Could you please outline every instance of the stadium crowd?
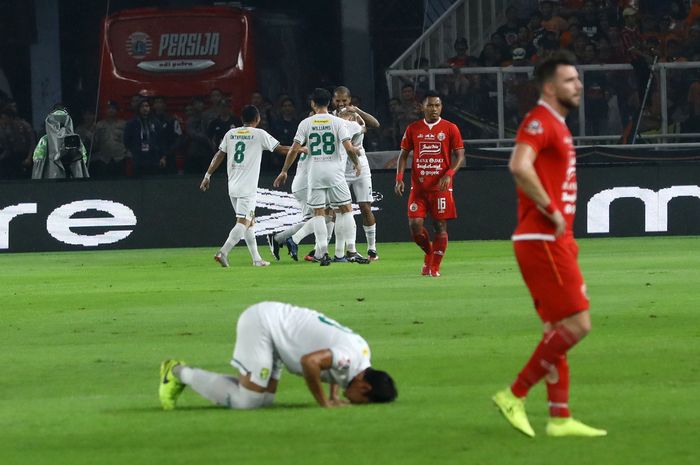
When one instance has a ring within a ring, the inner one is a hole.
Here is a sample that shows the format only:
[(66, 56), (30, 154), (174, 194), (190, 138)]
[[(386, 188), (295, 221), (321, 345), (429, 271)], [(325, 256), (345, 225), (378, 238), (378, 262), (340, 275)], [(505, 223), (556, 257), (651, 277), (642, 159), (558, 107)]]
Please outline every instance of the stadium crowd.
[[(479, 53), (471, 55), (466, 38), (458, 38), (454, 44), (454, 54), (446, 63), (432, 64), (422, 61), (418, 67), (452, 67), (455, 72), (451, 75), (439, 76), (435, 84), (453, 108), (457, 108), (469, 118), (484, 122), (463, 129), (467, 138), (494, 136), (483, 128), (497, 121), (496, 74), (470, 74), (466, 67), (529, 67), (561, 48), (573, 51), (580, 65), (630, 63), (634, 69), (630, 71), (587, 71), (585, 77), (586, 135), (626, 134), (641, 105), (652, 62), (656, 59), (660, 63), (700, 61), (700, 1), (671, 0), (666, 2), (613, 0), (522, 0), (513, 2), (506, 12), (506, 22), (495, 31)], [(672, 132), (698, 132), (700, 76), (697, 71), (676, 69), (668, 72), (668, 111)], [(504, 77), (506, 126), (512, 131), (538, 98), (528, 73), (508, 72)], [(658, 130), (661, 122), (661, 109), (659, 79), (653, 79), (641, 124), (641, 131)], [(575, 136), (579, 131), (578, 114), (572, 114), (568, 122)], [(417, 91), (424, 91), (426, 83), (417, 82)]]
[[(504, 14), (506, 19), (481, 50), (471, 50), (465, 37), (454, 42), (454, 55), (444, 63), (430, 63), (424, 58), (415, 64), (416, 68), (452, 68), (455, 73), (437, 76), (435, 89), (445, 97), (446, 114), (458, 123), (465, 139), (494, 137), (494, 126), (497, 119), (497, 82), (495, 74), (469, 74), (471, 67), (528, 67), (559, 49), (571, 49), (580, 64), (631, 63), (632, 71), (586, 71), (585, 76), (585, 135), (624, 134), (629, 132), (642, 102), (651, 64), (656, 58), (660, 62), (700, 61), (700, 0), (671, 0), (666, 2), (617, 0), (514, 0)], [(169, 110), (166, 98), (145, 93), (134, 96), (128, 109), (120, 108), (116, 101), (110, 101), (97, 118), (92, 108), (72, 109), (78, 124), (75, 128), (88, 152), (90, 176), (98, 178), (158, 174), (203, 173), (226, 130), (242, 124), (231, 101), (216, 88), (206, 98), (194, 97), (179, 117)], [(16, 103), (0, 92), (0, 179), (27, 178), (31, 176), (33, 151), (44, 128), (34, 128), (19, 116)], [(398, 96), (389, 100), (384, 107), (374, 110), (380, 117), (381, 127), (368, 129), (365, 145), (368, 151), (397, 149), (406, 127), (421, 116), (419, 101), (428, 90), (428, 80), (424, 78), (403, 82)], [(674, 69), (667, 74), (668, 109), (670, 132), (700, 133), (700, 70)], [(260, 127), (267, 130), (283, 144), (291, 144), (297, 125), (308, 113), (308, 102), (297, 102), (287, 93), (272, 99), (255, 91), (245, 103), (255, 105), (261, 114)], [(507, 135), (511, 133), (538, 98), (529, 72), (509, 72), (504, 74), (504, 99)], [(641, 123), (640, 132), (658, 130), (661, 122), (660, 79), (653, 79)], [(283, 165), (283, 156), (264, 156), (262, 170), (275, 173)], [(579, 130), (578, 113), (574, 111), (567, 120), (575, 136)], [(361, 99), (353, 95), (353, 106), (362, 107)]]

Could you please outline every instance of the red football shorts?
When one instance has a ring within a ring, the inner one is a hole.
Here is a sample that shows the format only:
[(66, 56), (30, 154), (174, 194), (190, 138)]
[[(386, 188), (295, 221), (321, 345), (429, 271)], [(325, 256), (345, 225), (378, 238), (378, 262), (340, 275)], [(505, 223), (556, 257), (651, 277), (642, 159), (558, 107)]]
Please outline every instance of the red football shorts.
[(589, 309), (589, 302), (586, 292), (586, 287), (577, 262), (578, 247), (574, 239), (570, 238), (560, 238), (553, 242), (549, 241), (535, 240), (514, 241), (515, 254), (523, 277), (533, 299), (535, 308), (543, 322), (554, 323), (574, 314)]
[(411, 189), (408, 202), (408, 218), (425, 218), (428, 213), (434, 220), (445, 220), (457, 218), (456, 208), (451, 189), (446, 191), (423, 191)]

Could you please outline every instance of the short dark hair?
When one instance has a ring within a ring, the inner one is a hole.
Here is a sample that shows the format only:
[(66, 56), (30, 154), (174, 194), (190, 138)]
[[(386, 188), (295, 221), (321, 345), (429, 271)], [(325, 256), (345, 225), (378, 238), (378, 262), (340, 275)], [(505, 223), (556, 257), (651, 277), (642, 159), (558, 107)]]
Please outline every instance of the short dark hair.
[(247, 105), (242, 108), (241, 113), (241, 120), (245, 123), (251, 123), (255, 121), (259, 116), (259, 110), (253, 105)]
[(336, 87), (334, 90), (334, 94), (342, 94), (350, 96), (352, 96), (352, 95), (349, 88), (341, 85), (341, 86)]
[(424, 102), (429, 98), (440, 98), (442, 101), (442, 98), (440, 94), (434, 90), (428, 90), (423, 97), (422, 102)]
[(314, 103), (318, 106), (323, 107), (328, 107), (331, 100), (331, 96), (330, 92), (326, 89), (322, 88), (316, 88), (313, 92), (311, 98)]
[(576, 66), (576, 58), (571, 52), (564, 50), (559, 50), (543, 60), (535, 66), (534, 74), (535, 82), (539, 90), (541, 90), (544, 83), (550, 80), (554, 77), (559, 66)]
[(373, 403), (385, 403), (394, 401), (397, 398), (398, 394), (394, 381), (388, 373), (368, 367), (364, 373), (363, 379), (371, 386), (371, 390), (367, 394), (369, 401)]

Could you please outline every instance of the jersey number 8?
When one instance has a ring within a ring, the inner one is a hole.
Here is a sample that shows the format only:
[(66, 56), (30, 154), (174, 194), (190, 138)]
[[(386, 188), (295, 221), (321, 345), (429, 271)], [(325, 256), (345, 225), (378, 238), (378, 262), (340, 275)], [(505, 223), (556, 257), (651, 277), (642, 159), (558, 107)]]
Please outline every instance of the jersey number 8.
[(245, 147), (246, 147), (244, 142), (237, 142), (235, 146), (233, 157), (234, 162), (239, 163), (243, 162), (244, 158)]

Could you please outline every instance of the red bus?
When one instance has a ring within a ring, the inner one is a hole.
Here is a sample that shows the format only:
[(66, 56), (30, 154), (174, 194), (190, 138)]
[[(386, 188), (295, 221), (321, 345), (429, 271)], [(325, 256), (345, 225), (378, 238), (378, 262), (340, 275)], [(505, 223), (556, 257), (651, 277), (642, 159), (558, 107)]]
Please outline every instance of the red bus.
[(146, 8), (120, 11), (105, 18), (102, 29), (102, 59), (98, 109), (103, 112), (109, 99), (118, 102), (122, 115), (130, 115), (130, 101), (134, 95), (161, 96), (167, 98), (169, 110), (182, 115), (185, 107), (194, 96), (207, 97), (212, 89), (219, 88), (226, 97), (230, 98), (235, 109), (239, 109), (256, 89), (255, 60), (253, 49), (250, 12), (242, 9), (223, 6), (178, 9)]

